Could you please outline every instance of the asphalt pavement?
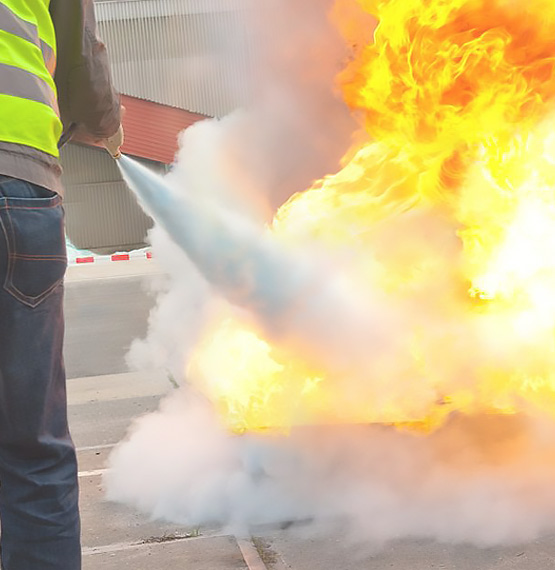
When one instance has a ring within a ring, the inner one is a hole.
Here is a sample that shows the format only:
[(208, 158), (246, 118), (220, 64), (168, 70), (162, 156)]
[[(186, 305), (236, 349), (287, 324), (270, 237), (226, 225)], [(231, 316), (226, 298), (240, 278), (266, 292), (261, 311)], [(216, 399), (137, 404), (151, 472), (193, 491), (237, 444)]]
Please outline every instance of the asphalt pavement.
[(68, 396), (70, 427), (78, 451), (81, 505), (84, 570), (160, 569), (229, 570), (267, 570), (250, 538), (232, 536), (217, 528), (194, 528), (153, 520), (124, 506), (105, 500), (102, 479), (110, 452), (125, 436), (127, 430), (135, 418), (157, 409), (159, 399), (176, 388), (164, 371), (126, 372), (125, 355), (133, 339), (144, 336), (147, 328), (147, 317), (155, 301), (148, 291), (152, 280), (161, 279), (161, 271), (151, 259), (70, 266), (67, 273), (65, 310), (66, 328), (65, 357), (68, 380)]
[(127, 372), (124, 357), (131, 340), (145, 334), (148, 314), (155, 300), (147, 293), (150, 280), (160, 278), (161, 272), (153, 260), (135, 261), (69, 268), (66, 286), (66, 308), (67, 324), (65, 356), (68, 369), (68, 393), (71, 430), (78, 450), (83, 531), (84, 570), (160, 570), (428, 570), (544, 570), (555, 569), (555, 537), (547, 537), (533, 543), (504, 548), (481, 549), (473, 546), (441, 544), (432, 541), (400, 540), (377, 551), (364, 544), (355, 545), (349, 536), (310, 532), (300, 524), (284, 528), (258, 529), (252, 537), (237, 537), (217, 528), (197, 528), (153, 520), (129, 508), (105, 500), (102, 479), (110, 452), (123, 437), (134, 419), (157, 408), (160, 399), (176, 388), (163, 371)]
[(68, 268), (65, 286), (65, 315), (66, 321), (65, 354), (66, 373), (68, 378), (95, 376), (126, 372), (125, 355), (133, 339), (143, 337), (146, 333), (148, 315), (154, 303), (154, 298), (149, 292), (149, 286), (153, 280), (161, 278), (161, 272), (154, 260), (137, 260), (112, 262), (108, 261), (91, 264), (73, 265)]
[(163, 373), (150, 372), (146, 374), (129, 373), (74, 379), (68, 381), (69, 412), (71, 429), (78, 451), (81, 504), (84, 570), (103, 569), (107, 570), (128, 568), (135, 570), (157, 569), (234, 570), (251, 570), (242, 553), (242, 540), (216, 529), (201, 529), (153, 520), (124, 506), (109, 502), (104, 497), (102, 477), (106, 470), (106, 462), (112, 449), (124, 436), (127, 429), (134, 418), (156, 409), (160, 398), (175, 388)]

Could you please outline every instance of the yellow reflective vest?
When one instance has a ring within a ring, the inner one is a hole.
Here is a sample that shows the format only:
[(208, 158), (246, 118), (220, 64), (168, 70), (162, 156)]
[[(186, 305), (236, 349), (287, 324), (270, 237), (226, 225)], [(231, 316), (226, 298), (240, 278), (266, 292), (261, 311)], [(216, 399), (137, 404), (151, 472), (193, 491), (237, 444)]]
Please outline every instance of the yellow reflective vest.
[(56, 88), (53, 78), (56, 65), (56, 37), (49, 11), (50, 0), (0, 0), (0, 141), (28, 146), (58, 157), (58, 142), (63, 128), (59, 116)]

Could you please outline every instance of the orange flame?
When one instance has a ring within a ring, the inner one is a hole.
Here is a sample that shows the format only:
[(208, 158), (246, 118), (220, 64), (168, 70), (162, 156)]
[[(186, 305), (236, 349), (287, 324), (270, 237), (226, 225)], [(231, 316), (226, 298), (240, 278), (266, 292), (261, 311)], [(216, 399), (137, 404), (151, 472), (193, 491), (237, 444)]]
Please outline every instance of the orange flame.
[(338, 0), (333, 12), (351, 41), (358, 40), (354, 57), (339, 77), (347, 104), (363, 118), (367, 140), (349, 151), (341, 171), (320, 181), (309, 190), (293, 197), (278, 213), (271, 230), (276, 239), (288, 244), (319, 243), (332, 258), (342, 259), (341, 271), (358, 289), (383, 294), (387, 305), (402, 310), (401, 322), (395, 321), (393, 336), (400, 342), (372, 355), (369, 368), (354, 364), (338, 373), (303, 356), (300, 349), (271, 342), (249, 322), (227, 310), (206, 335), (191, 363), (190, 374), (218, 404), (233, 429), (254, 429), (305, 422), (361, 422), (416, 423), (437, 427), (451, 411), (512, 413), (535, 407), (555, 413), (555, 134), (549, 122), (555, 112), (555, 4), (546, 0), (359, 0), (360, 9), (378, 22), (372, 41), (362, 44), (369, 32), (341, 19), (354, 8), (351, 0)]

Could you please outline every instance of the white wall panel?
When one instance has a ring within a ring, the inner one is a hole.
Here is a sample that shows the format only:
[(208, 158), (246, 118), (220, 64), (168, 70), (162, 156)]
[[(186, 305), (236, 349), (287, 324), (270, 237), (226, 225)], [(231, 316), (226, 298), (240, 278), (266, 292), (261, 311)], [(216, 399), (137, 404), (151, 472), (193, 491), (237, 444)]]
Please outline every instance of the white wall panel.
[(245, 16), (248, 0), (110, 0), (95, 3), (100, 35), (108, 46), (115, 84), (122, 93), (177, 107), (210, 116), (222, 116), (247, 102), (249, 97), (249, 45)]
[[(144, 246), (147, 232), (152, 225), (152, 220), (144, 214), (131, 192), (123, 181), (114, 160), (104, 150), (69, 144), (62, 149), (61, 159), (64, 170), (63, 181), (65, 189), (64, 208), (66, 212), (66, 231), (69, 238), (75, 246), (81, 249), (90, 249), (102, 252), (109, 252), (132, 249)], [(143, 161), (149, 168), (162, 172), (165, 166), (148, 161)]]

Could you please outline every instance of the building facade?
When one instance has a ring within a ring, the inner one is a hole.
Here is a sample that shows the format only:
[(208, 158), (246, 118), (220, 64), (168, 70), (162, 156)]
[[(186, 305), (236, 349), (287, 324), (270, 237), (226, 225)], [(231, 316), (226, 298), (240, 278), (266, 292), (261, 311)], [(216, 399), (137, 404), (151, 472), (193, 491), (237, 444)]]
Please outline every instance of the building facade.
[[(123, 123), (126, 134), (124, 152), (145, 161), (153, 170), (164, 171), (170, 165), (177, 150), (179, 132), (199, 120), (209, 117), (221, 117), (247, 102), (250, 91), (248, 83), (250, 59), (249, 46), (244, 14), (247, 0), (103, 0), (95, 2), (99, 34), (107, 45), (114, 81), (126, 110)], [(71, 143), (62, 149), (61, 158), (64, 171), (66, 222), (68, 237), (76, 247), (105, 253), (142, 247), (152, 222), (141, 210), (125, 185), (112, 158), (102, 149)]]

